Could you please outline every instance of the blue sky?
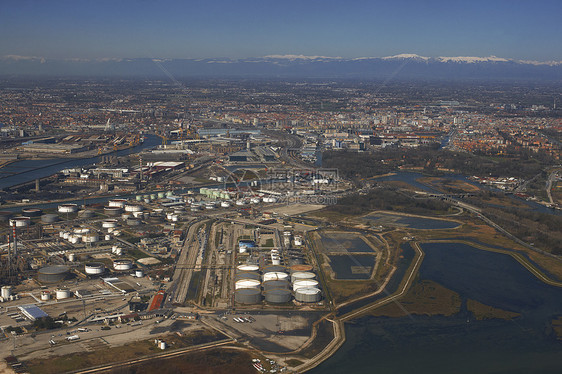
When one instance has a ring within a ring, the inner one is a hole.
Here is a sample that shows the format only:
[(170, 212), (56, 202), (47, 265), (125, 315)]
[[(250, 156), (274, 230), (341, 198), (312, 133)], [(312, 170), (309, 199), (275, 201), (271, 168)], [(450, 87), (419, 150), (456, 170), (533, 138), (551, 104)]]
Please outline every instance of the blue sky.
[(141, 57), (186, 58), (225, 57), (234, 58), (253, 57), (274, 54), (293, 54), (356, 57), (372, 56), (379, 57), (403, 53), (414, 53), (425, 56), (496, 56), (510, 58), (540, 60), (562, 60), (562, 1), (477, 0), (473, 1), (414, 1), (400, 0), (396, 1), (266, 0), (214, 0), (202, 1), (112, 0), (68, 1), (46, 0), (0, 0), (0, 55), (39, 56), (49, 58), (134, 58)]

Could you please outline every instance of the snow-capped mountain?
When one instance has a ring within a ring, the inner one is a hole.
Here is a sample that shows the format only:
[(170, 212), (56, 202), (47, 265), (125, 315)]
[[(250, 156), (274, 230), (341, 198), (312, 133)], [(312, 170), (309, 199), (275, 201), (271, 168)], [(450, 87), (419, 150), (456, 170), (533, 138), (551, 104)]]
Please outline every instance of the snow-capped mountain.
[(55, 60), (34, 56), (6, 56), (0, 59), (0, 75), (118, 76), (165, 77), (171, 74), (175, 77), (264, 77), (299, 78), (346, 78), (385, 79), (391, 76), (395, 79), (486, 79), (549, 80), (562, 81), (562, 61), (549, 61), (545, 62), (509, 59), (495, 56), (481, 57), (460, 56), (454, 57), (427, 57), (414, 54), (405, 53), (386, 57), (368, 57), (350, 58), (319, 56), (291, 55), (269, 55), (262, 57), (238, 59), (221, 58), (203, 59), (150, 59), (146, 58), (128, 59), (77, 59)]

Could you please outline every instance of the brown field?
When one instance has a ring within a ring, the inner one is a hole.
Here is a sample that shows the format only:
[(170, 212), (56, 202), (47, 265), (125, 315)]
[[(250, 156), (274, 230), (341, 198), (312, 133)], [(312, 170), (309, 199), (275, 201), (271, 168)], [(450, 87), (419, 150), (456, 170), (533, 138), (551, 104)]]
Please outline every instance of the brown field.
[(504, 310), (483, 304), (475, 300), (467, 299), (467, 308), (474, 316), (478, 320), (495, 319), (499, 319), (510, 320), (519, 317), (520, 313), (513, 312)]
[(461, 297), (455, 292), (446, 288), (435, 282), (427, 280), (423, 280), (413, 285), (404, 296), (396, 302), (388, 304), (373, 311), (371, 315), (375, 316), (400, 317), (411, 314), (422, 315), (439, 315), (450, 316), (459, 312), (461, 305)]

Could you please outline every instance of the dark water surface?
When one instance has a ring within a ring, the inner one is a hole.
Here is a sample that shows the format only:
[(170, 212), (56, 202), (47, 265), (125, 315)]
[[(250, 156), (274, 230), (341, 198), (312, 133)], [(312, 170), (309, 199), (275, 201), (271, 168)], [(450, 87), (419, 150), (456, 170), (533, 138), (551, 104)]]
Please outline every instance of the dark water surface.
[(547, 285), (540, 281), (509, 256), (480, 250), (465, 244), (455, 243), (427, 243), (421, 245), (426, 254), (420, 269), (420, 278), (433, 280), (459, 293), (464, 300), (470, 298), (492, 306), (521, 313), (521, 317), (510, 321), (496, 320), (476, 321), (464, 306), (457, 315), (450, 317), (440, 317), (415, 316), (400, 318), (365, 317), (346, 324), (346, 342), (334, 356), (315, 369), (311, 373), (516, 373), (562, 373), (562, 343), (556, 339), (550, 327), (551, 319), (562, 314), (562, 289)]

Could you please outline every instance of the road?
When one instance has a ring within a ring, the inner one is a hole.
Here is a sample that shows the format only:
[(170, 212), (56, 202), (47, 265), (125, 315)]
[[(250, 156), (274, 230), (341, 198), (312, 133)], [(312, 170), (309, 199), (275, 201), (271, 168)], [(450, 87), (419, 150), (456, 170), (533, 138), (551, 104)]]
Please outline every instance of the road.
[(197, 262), (197, 258), (200, 248), (198, 240), (199, 236), (198, 234), (201, 228), (204, 227), (205, 221), (195, 221), (190, 225), (174, 272), (172, 284), (168, 289), (168, 293), (173, 297), (173, 302), (179, 304), (185, 303), (187, 296), (193, 272)]
[(105, 371), (112, 371), (118, 368), (127, 367), (137, 364), (156, 359), (162, 359), (176, 357), (191, 352), (199, 351), (223, 346), (235, 342), (231, 339), (225, 339), (217, 342), (202, 344), (190, 347), (148, 356), (145, 356), (141, 358), (124, 361), (121, 362), (98, 366), (84, 370), (73, 371), (68, 373), (78, 374), (97, 373)]

